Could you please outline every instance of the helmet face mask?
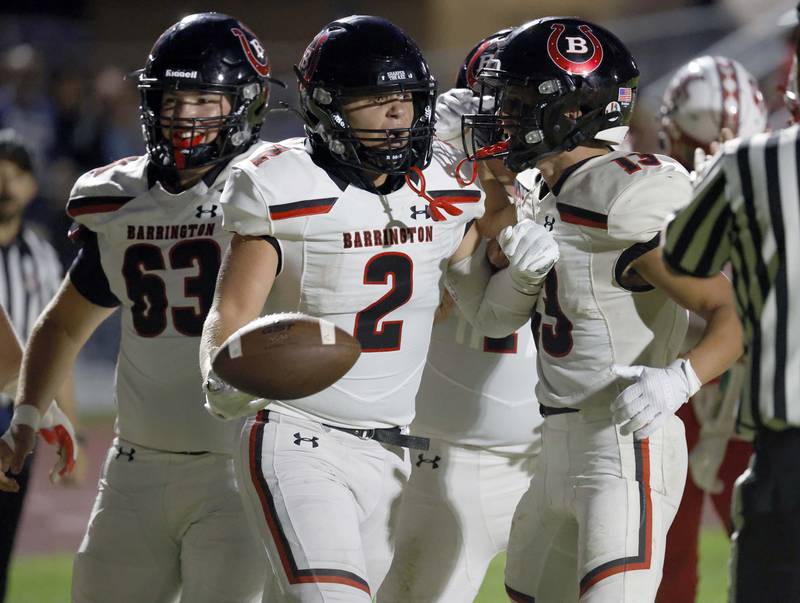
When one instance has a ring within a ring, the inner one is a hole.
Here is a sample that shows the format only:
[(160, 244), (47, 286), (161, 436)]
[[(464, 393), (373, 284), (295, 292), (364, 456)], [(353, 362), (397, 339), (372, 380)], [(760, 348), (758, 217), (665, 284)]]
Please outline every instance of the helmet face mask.
[[(360, 170), (378, 174), (405, 175), (414, 167), (425, 168), (431, 161), (436, 91), (436, 84), (423, 57), (411, 39), (394, 25), (380, 18), (356, 16), (333, 22), (324, 28), (310, 44), (296, 69), (299, 85), (301, 110), (312, 144), (323, 145), (338, 163)], [(409, 127), (373, 128), (355, 122), (347, 107), (361, 100), (381, 105), (390, 99), (408, 96), (413, 112)]]
[[(520, 27), (499, 43), (497, 54), (477, 75), (483, 85), (481, 107), (478, 114), (463, 116), (462, 125), (464, 132), (471, 131), (472, 143), (465, 148), (478, 148), (482, 139), (495, 142), (499, 130), (506, 145), (497, 145), (499, 151), (481, 154), (481, 158), (504, 156), (507, 167), (516, 172), (535, 166), (538, 161), (583, 145), (621, 142), (632, 114), (638, 79), (638, 70), (630, 54), (614, 35), (597, 26), (578, 19), (552, 17), (531, 22)], [(492, 99), (493, 114), (487, 116), (482, 109), (486, 95)]]
[[(233, 18), (216, 13), (203, 13), (185, 18), (164, 32), (152, 49), (145, 68), (138, 72), (138, 87), (141, 97), (140, 114), (147, 151), (154, 164), (164, 169), (188, 170), (212, 166), (243, 152), (257, 140), (267, 106), (269, 91), (269, 61), (260, 42), (246, 27)], [(177, 104), (163, 111), (164, 99), (180, 100), (186, 97), (205, 98), (207, 104), (227, 105), (226, 110), (192, 116), (177, 113)]]

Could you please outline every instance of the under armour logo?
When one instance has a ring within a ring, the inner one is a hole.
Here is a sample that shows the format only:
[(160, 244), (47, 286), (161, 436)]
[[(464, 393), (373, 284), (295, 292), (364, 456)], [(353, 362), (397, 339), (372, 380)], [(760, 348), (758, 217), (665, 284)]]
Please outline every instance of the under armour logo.
[(207, 217), (211, 218), (215, 218), (217, 215), (217, 205), (211, 205), (211, 209), (205, 209), (202, 205), (196, 207), (197, 210), (195, 215), (197, 219), (203, 218), (204, 214), (211, 214)]
[(441, 457), (437, 455), (432, 459), (426, 459), (421, 452), (418, 456), (418, 461), (416, 462), (416, 466), (419, 467), (424, 463), (429, 463), (432, 465), (432, 469), (437, 469), (439, 466), (438, 461), (440, 461)]
[(431, 218), (430, 210), (428, 205), (425, 205), (422, 210), (417, 210), (417, 206), (413, 206), (409, 209), (411, 209), (411, 218), (416, 220), (418, 215), (423, 215), (425, 219)]
[(117, 446), (117, 453), (115, 457), (115, 460), (119, 459), (122, 456), (127, 456), (128, 462), (132, 462), (134, 460), (134, 456), (136, 449), (132, 447), (128, 450), (126, 450), (121, 446)]
[(555, 224), (555, 217), (551, 218), (550, 216), (545, 216), (544, 221), (544, 227), (548, 229), (548, 231), (552, 231)]
[(315, 448), (319, 446), (317, 437), (312, 437), (308, 438), (306, 437), (302, 437), (300, 433), (296, 432), (294, 435), (295, 441), (294, 439), (294, 444), (301, 447), (302, 442), (310, 442), (312, 448)]

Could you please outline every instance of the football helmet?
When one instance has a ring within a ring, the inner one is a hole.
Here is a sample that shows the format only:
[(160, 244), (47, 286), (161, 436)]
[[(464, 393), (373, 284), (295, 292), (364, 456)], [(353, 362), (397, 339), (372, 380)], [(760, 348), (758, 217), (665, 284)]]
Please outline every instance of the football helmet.
[(504, 156), (507, 167), (516, 173), (532, 167), (542, 159), (594, 141), (619, 144), (627, 132), (636, 97), (639, 71), (634, 58), (621, 41), (608, 30), (584, 20), (572, 17), (547, 17), (523, 24), (498, 43), (497, 53), (478, 73), (477, 79), (482, 85), (481, 97), (492, 95), (494, 113), (488, 116), (479, 109), (477, 114), (464, 116), (462, 127), (465, 138), (470, 129), (474, 145), (482, 134), (503, 128), (505, 139), (490, 153), (475, 153), (480, 158)]
[(455, 88), (467, 88), (472, 90), (477, 95), (480, 91), (480, 85), (477, 79), (478, 72), (484, 67), (489, 60), (493, 58), (498, 49), (498, 43), (509, 35), (513, 29), (511, 28), (505, 28), (483, 39), (475, 46), (471, 49), (465, 58), (457, 74)]
[[(257, 140), (266, 111), (269, 93), (270, 65), (265, 49), (256, 36), (240, 21), (221, 13), (209, 12), (187, 16), (166, 30), (153, 45), (144, 68), (134, 72), (141, 98), (140, 113), (147, 152), (152, 162), (161, 168), (180, 170), (211, 165), (225, 160), (244, 151)], [(174, 119), (160, 115), (165, 92), (181, 90), (224, 94), (230, 102), (231, 111), (223, 117)], [(211, 142), (201, 142), (209, 130), (219, 130), (217, 135)], [(178, 128), (191, 134), (187, 137), (171, 133)]]
[[(400, 29), (388, 21), (379, 17), (355, 15), (337, 20), (325, 26), (308, 46), (295, 70), (298, 80), (301, 113), (312, 144), (326, 147), (335, 161), (350, 167), (374, 173), (401, 175), (408, 174), (412, 167), (424, 169), (431, 161), (435, 117), (436, 83), (423, 56), (412, 39)], [(414, 113), (411, 127), (381, 130), (357, 129), (349, 124), (343, 105), (358, 98), (393, 95), (397, 93), (411, 93)], [(360, 136), (367, 134), (379, 145), (368, 147), (361, 143)], [(408, 140), (403, 147), (380, 145), (399, 140)]]
[(722, 57), (704, 56), (695, 59), (681, 67), (672, 78), (664, 94), (660, 111), (660, 129), (659, 136), (665, 153), (679, 161), (690, 170), (692, 165), (695, 149), (700, 148), (709, 154), (711, 142), (720, 141), (722, 128), (727, 128), (736, 137), (748, 137), (764, 131), (767, 124), (767, 111), (763, 95), (754, 77), (737, 61)]

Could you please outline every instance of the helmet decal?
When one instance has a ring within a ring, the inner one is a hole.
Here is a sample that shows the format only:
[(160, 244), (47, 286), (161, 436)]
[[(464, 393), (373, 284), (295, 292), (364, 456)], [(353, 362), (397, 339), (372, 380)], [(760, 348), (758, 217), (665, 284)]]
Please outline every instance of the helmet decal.
[(472, 56), (466, 68), (466, 79), (469, 88), (474, 88), (477, 84), (476, 77), (480, 70), (484, 67), (486, 63), (491, 57), (485, 56), (485, 52), (489, 46), (497, 42), (495, 39), (489, 38), (482, 43)]
[(326, 42), (330, 35), (330, 31), (326, 29), (317, 35), (304, 52), (299, 64), (299, 69), (306, 80), (313, 77), (316, 71), (317, 66), (319, 62), (322, 45)]
[(720, 57), (715, 57), (715, 65), (719, 76), (722, 98), (722, 122), (721, 126), (730, 129), (733, 134), (737, 135), (739, 128), (739, 122), (741, 110), (740, 93), (741, 88), (738, 79), (736, 69), (731, 61)]
[(238, 38), (249, 63), (260, 76), (265, 77), (270, 74), (270, 67), (268, 58), (264, 49), (260, 42), (255, 38), (249, 40), (243, 31), (238, 28), (231, 28), (231, 32)]
[(581, 55), (589, 53), (591, 44), (591, 56), (583, 61), (576, 62), (569, 59), (559, 48), (559, 43), (566, 27), (563, 23), (554, 23), (549, 37), (547, 41), (547, 51), (550, 58), (558, 67), (570, 74), (581, 75), (588, 75), (597, 69), (603, 60), (603, 47), (588, 25), (579, 25), (578, 30), (587, 37), (575, 36), (564, 36), (567, 43), (566, 53), (572, 55)]

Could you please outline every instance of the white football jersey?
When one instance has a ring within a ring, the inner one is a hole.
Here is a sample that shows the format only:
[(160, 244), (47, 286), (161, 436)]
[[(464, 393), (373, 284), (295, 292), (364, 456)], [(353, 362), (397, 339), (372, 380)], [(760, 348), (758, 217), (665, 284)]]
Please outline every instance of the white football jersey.
[(434, 222), (424, 200), (406, 185), (387, 195), (375, 194), (340, 181), (313, 162), (303, 139), (291, 139), (281, 143), (260, 145), (248, 158), (235, 165), (222, 199), (226, 228), (242, 235), (275, 237), (281, 246), (282, 265), (265, 307), (265, 312), (298, 311), (329, 320), (359, 339), (363, 352), (354, 366), (339, 382), (315, 395), (292, 401), (275, 401), (271, 407), (299, 413), (327, 423), (359, 427), (387, 427), (410, 424), (414, 414), (414, 399), (425, 363), (434, 313), (439, 301), (440, 282), (448, 260), (459, 245), (469, 222), (483, 213), (482, 193), (476, 186), (460, 187), (453, 176), (459, 157), (451, 147), (435, 142), (433, 163), (424, 171), (428, 196), (446, 199), (462, 210), (460, 215)]
[(686, 170), (675, 161), (665, 156), (616, 151), (578, 163), (562, 177), (554, 194), (533, 171), (521, 173), (519, 188), (524, 194), (524, 203), (536, 222), (550, 229), (559, 245), (560, 259), (545, 281), (532, 321), (538, 348), (539, 381), (536, 392), (540, 403), (551, 407), (607, 405), (629, 384), (616, 377), (610, 368), (615, 365), (640, 365), (663, 367), (676, 358), (687, 327), (687, 312), (660, 291), (628, 273), (627, 269), (632, 261), (658, 246), (659, 234), (667, 218), (691, 199), (691, 186)]
[(542, 421), (535, 396), (536, 376), (535, 348), (529, 322), (509, 337), (497, 339), (489, 338), (477, 333), (454, 305), (447, 320), (434, 325), (428, 358), (417, 399), (417, 414), (412, 425), (412, 433), (435, 438), (461, 445), (486, 447), (528, 444), (536, 438), (534, 431)]
[(196, 451), (231, 452), (242, 422), (223, 423), (205, 411), (198, 359), (199, 342), (205, 317), (211, 304), (221, 258), (232, 236), (223, 229), (220, 196), (229, 168), (223, 169), (209, 187), (203, 181), (177, 195), (166, 191), (159, 183), (148, 183), (147, 156), (129, 158), (84, 174), (74, 185), (66, 211), (78, 223), (96, 234), (102, 269), (111, 291), (122, 305), (121, 340), (116, 370), (117, 434), (128, 441), (164, 451)]

